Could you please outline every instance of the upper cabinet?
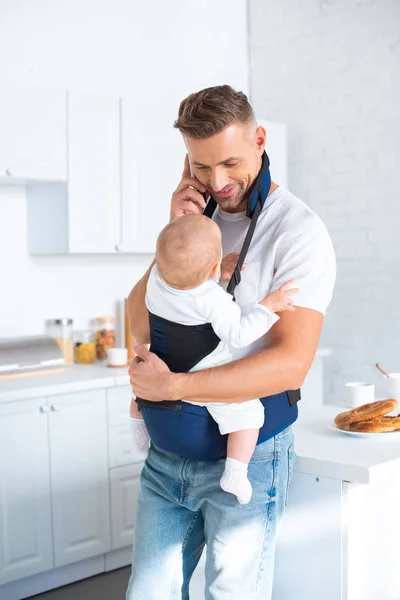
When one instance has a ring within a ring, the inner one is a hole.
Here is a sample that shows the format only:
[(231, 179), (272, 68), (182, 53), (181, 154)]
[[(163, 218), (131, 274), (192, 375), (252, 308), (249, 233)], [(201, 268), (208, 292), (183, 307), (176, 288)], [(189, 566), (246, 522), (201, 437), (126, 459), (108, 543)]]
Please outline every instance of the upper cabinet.
[(229, 84), (247, 93), (249, 88), (247, 17), (246, 0), (234, 0), (229, 9), (229, 36), (220, 35), (226, 28), (226, 3), (222, 0), (202, 0), (200, 11), (195, 9), (193, 1), (173, 0), (158, 7), (158, 19), (154, 20), (154, 6), (143, 2), (130, 35), (136, 51), (129, 54), (129, 68), (122, 67), (128, 64), (122, 56), (115, 78), (110, 78), (110, 70), (105, 69), (101, 89), (119, 89), (117, 94), (107, 97), (105, 93), (63, 92), (46, 89), (11, 94), (0, 92), (0, 182), (14, 180), (17, 175), (28, 183), (27, 201), (28, 247), (30, 254), (39, 255), (49, 254), (154, 253), (158, 233), (168, 223), (171, 197), (180, 180), (185, 154), (185, 147), (180, 133), (173, 128), (181, 100), (191, 93), (212, 85)]
[(121, 170), (120, 151), (120, 101), (118, 97), (73, 91), (68, 93), (67, 129), (68, 139), (68, 183), (54, 183), (32, 184), (27, 187), (28, 249), (31, 254), (102, 253), (112, 253), (119, 252), (121, 248), (121, 221), (122, 215), (120, 185)]
[(171, 197), (180, 180), (186, 150), (181, 135), (173, 126), (175, 113), (162, 107), (156, 112), (149, 113), (147, 107), (141, 107), (136, 98), (124, 98), (122, 102), (121, 123), (122, 162), (121, 179), (121, 221), (122, 235), (121, 248), (122, 252), (154, 253), (158, 234), (169, 221), (170, 203)]
[(118, 246), (121, 242), (120, 225), (121, 221), (120, 198), (120, 125), (119, 98), (73, 92), (69, 92), (68, 99), (68, 215), (69, 228), (68, 251), (75, 253), (110, 253), (118, 251)]
[(66, 135), (66, 91), (34, 85), (0, 84), (0, 183), (23, 183), (27, 181), (65, 181), (67, 176)]

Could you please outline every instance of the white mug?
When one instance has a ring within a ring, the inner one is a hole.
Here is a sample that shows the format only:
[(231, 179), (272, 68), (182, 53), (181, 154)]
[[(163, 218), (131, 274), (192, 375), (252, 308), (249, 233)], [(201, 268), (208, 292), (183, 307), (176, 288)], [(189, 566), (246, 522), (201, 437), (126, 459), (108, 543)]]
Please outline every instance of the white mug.
[(385, 377), (385, 391), (389, 397), (395, 399), (400, 402), (400, 373), (389, 373), (389, 377)]
[(349, 408), (355, 408), (368, 403), (374, 402), (375, 396), (375, 388), (374, 384), (367, 383), (363, 382), (350, 382), (345, 384), (344, 404)]
[(123, 367), (127, 365), (128, 359), (128, 350), (125, 348), (109, 348), (107, 352), (108, 361), (108, 365), (116, 367), (120, 366)]

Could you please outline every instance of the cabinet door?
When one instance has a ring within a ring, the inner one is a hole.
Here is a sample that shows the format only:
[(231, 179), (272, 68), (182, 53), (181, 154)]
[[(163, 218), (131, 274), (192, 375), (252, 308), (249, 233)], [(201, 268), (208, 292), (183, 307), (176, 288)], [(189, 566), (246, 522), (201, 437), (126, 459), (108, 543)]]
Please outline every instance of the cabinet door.
[(51, 569), (53, 565), (51, 522), (50, 482), (48, 447), (48, 419), (45, 413), (46, 406), (43, 400), (31, 400), (0, 405), (0, 584), (26, 577)]
[(68, 94), (69, 137), (68, 142), (68, 200), (69, 222), (69, 251), (73, 253), (113, 253), (117, 251), (121, 240), (120, 225), (120, 141), (119, 98), (89, 93), (74, 92)]
[(343, 519), (343, 502), (342, 481), (295, 472), (290, 489), (288, 506), (284, 516), (277, 544), (274, 579), (273, 596), (274, 600), (285, 600), (289, 599), (304, 600), (316, 599), (337, 600), (342, 598), (342, 582), (345, 575), (342, 562), (343, 534), (345, 530)]
[(23, 180), (66, 181), (66, 94), (64, 90), (48, 88), (33, 85), (3, 84), (0, 89), (0, 181), (10, 182)]
[(122, 246), (123, 252), (154, 253), (158, 234), (169, 221), (170, 202), (172, 194), (180, 180), (186, 151), (180, 133), (172, 127), (178, 108), (178, 104), (171, 109), (165, 106), (149, 114), (148, 108), (140, 105), (138, 98), (123, 98), (122, 103), (122, 116), (121, 125), (122, 147)]
[(109, 503), (108, 480), (105, 390), (93, 390), (49, 398), (50, 408), (50, 437), (51, 485), (53, 512), (55, 566), (61, 566), (107, 552), (110, 548), (109, 533)]
[(108, 388), (106, 392), (107, 396), (107, 409), (108, 423), (109, 427), (121, 426), (122, 425), (129, 426), (129, 412), (132, 395), (132, 390), (131, 386), (125, 386), (121, 386)]
[(112, 534), (112, 550), (132, 545), (134, 526), (136, 518), (136, 511), (137, 501), (140, 485), (140, 474), (143, 464), (133, 464), (127, 466), (111, 469), (110, 473), (111, 485), (111, 512)]

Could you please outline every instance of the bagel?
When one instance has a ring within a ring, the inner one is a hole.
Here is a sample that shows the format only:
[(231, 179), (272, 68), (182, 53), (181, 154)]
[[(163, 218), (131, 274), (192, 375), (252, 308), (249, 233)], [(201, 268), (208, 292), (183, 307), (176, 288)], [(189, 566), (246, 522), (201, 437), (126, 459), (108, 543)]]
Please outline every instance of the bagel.
[(342, 429), (347, 431), (369, 433), (377, 433), (392, 432), (400, 429), (400, 416), (384, 416), (382, 417), (378, 417), (372, 420), (360, 422), (354, 422), (343, 426)]
[(387, 399), (385, 400), (377, 401), (363, 405), (345, 412), (339, 414), (335, 417), (334, 421), (337, 427), (341, 429), (348, 425), (353, 423), (369, 421), (385, 415), (393, 411), (398, 405), (397, 399)]

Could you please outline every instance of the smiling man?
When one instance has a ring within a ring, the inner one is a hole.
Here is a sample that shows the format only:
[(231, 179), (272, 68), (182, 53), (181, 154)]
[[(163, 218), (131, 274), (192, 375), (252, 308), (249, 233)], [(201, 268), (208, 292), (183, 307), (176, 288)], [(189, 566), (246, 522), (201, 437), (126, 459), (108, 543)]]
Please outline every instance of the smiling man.
[[(268, 334), (247, 348), (233, 351), (235, 360), (228, 364), (195, 372), (173, 374), (159, 357), (141, 345), (136, 347), (137, 358), (130, 370), (132, 387), (137, 396), (156, 404), (163, 400), (163, 410), (150, 409), (148, 427), (161, 442), (152, 445), (142, 473), (132, 574), (127, 593), (127, 600), (188, 600), (190, 579), (206, 543), (206, 600), (271, 600), (276, 534), (285, 508), (294, 459), (293, 435), (290, 427), (297, 418), (296, 390), (301, 386), (315, 355), (325, 312), (331, 298), (335, 277), (335, 257), (329, 236), (319, 217), (299, 199), (270, 180), (265, 155), (266, 131), (258, 126), (246, 96), (228, 86), (217, 86), (192, 94), (181, 103), (175, 127), (182, 133), (188, 151), (181, 180), (171, 200), (171, 221), (189, 213), (200, 214), (206, 207), (205, 197), (211, 196), (217, 205), (213, 218), (221, 230), (224, 255), (239, 253), (251, 222), (250, 200), (258, 189), (263, 204), (246, 257), (247, 266), (235, 291), (236, 301), (242, 309), (289, 280), (301, 291), (294, 297), (295, 311), (284, 313)], [(204, 428), (201, 413), (182, 421), (180, 408), (170, 412), (167, 405), (180, 406), (175, 401), (185, 399), (196, 402), (240, 402), (260, 397), (265, 408), (265, 421), (247, 473), (253, 489), (253, 497), (248, 505), (236, 504), (218, 485), (225, 464), (218, 438)], [(144, 297), (150, 268), (130, 293), (128, 308), (133, 336), (143, 345), (150, 341), (149, 320)], [(175, 442), (174, 448), (163, 442), (163, 433)]]

